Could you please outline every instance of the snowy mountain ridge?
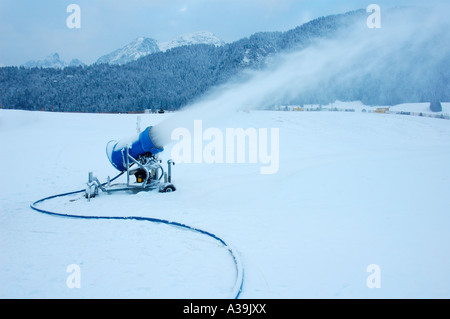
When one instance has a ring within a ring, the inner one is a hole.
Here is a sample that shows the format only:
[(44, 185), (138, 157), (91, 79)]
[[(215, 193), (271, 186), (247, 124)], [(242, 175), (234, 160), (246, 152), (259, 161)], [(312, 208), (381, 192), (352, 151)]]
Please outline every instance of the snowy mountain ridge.
[(164, 52), (173, 48), (185, 45), (202, 44), (211, 44), (217, 46), (221, 46), (226, 43), (212, 33), (205, 31), (198, 32), (187, 34), (182, 35), (170, 41), (166, 42), (160, 42), (159, 45), (160, 50)]
[(72, 59), (68, 64), (64, 61), (62, 61), (58, 53), (54, 53), (42, 59), (38, 60), (33, 60), (26, 62), (23, 66), (27, 68), (39, 67), (46, 68), (58, 68), (58, 69), (70, 66), (84, 66), (85, 64), (81, 61), (78, 59)]
[[(123, 47), (115, 50), (108, 54), (101, 56), (94, 64), (103, 64), (101, 63), (122, 65), (153, 53), (162, 52), (178, 47), (186, 45), (203, 44), (208, 44), (217, 46), (221, 46), (226, 43), (212, 33), (205, 31), (200, 31), (179, 36), (170, 41), (164, 42), (160, 42), (152, 38), (142, 37), (137, 38)], [(59, 69), (72, 66), (86, 66), (83, 62), (78, 59), (72, 59), (69, 63), (62, 61), (58, 53), (53, 53), (42, 59), (36, 60), (31, 60), (23, 64), (24, 67), (29, 68), (37, 67), (40, 68), (54, 68)]]
[(164, 52), (173, 48), (186, 45), (203, 44), (210, 44), (218, 46), (224, 45), (225, 43), (211, 32), (202, 31), (183, 35), (182, 35), (170, 41), (164, 42), (159, 42), (156, 40), (151, 38), (141, 37), (136, 39), (122, 48), (118, 49), (111, 53), (99, 58), (96, 63), (101, 64), (99, 63), (117, 64), (122, 65), (136, 60), (147, 55), (159, 52)]
[(149, 38), (139, 37), (127, 45), (112, 52), (99, 58), (96, 63), (101, 64), (101, 63), (116, 64), (122, 65), (127, 63), (138, 59), (149, 54), (160, 52), (160, 50), (156, 40)]

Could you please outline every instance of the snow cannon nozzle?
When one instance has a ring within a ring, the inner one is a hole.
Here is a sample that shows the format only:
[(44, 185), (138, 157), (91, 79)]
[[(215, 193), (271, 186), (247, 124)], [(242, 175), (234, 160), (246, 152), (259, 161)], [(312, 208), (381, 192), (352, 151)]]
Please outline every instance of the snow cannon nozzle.
[(113, 140), (107, 144), (106, 152), (109, 160), (114, 167), (118, 170), (122, 172), (127, 170), (127, 158), (125, 155), (125, 149), (128, 149), (128, 154), (136, 159), (140, 156), (146, 154), (156, 155), (164, 150), (164, 148), (156, 143), (155, 139), (152, 135), (152, 127), (148, 126), (144, 131), (128, 140), (125, 139), (118, 142)]

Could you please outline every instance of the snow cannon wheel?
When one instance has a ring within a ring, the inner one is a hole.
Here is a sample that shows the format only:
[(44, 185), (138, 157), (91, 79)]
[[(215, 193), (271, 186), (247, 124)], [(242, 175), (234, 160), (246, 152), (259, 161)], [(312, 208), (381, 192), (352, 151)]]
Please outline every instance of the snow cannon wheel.
[(167, 193), (174, 192), (176, 189), (174, 185), (171, 184), (163, 186), (160, 190), (161, 193)]
[(97, 194), (98, 196), (98, 189), (94, 183), (88, 183), (88, 184), (85, 190), (85, 198), (89, 200), (90, 198), (94, 198)]
[(90, 191), (86, 191), (85, 194), (85, 198), (88, 199), (93, 198), (95, 197), (95, 193), (91, 193)]

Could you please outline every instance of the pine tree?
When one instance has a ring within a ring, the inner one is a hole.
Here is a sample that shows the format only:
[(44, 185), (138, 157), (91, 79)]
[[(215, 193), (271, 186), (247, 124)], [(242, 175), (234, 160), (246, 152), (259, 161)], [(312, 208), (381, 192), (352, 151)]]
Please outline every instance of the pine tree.
[(432, 101), (430, 104), (430, 110), (433, 112), (442, 112), (442, 106), (440, 102), (438, 101)]

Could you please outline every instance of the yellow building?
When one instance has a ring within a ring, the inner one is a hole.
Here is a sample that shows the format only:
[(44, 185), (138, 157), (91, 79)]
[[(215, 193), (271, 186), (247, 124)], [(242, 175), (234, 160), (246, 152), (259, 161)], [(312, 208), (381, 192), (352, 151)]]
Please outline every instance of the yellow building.
[(378, 108), (373, 112), (376, 113), (385, 113), (389, 111), (389, 108)]

